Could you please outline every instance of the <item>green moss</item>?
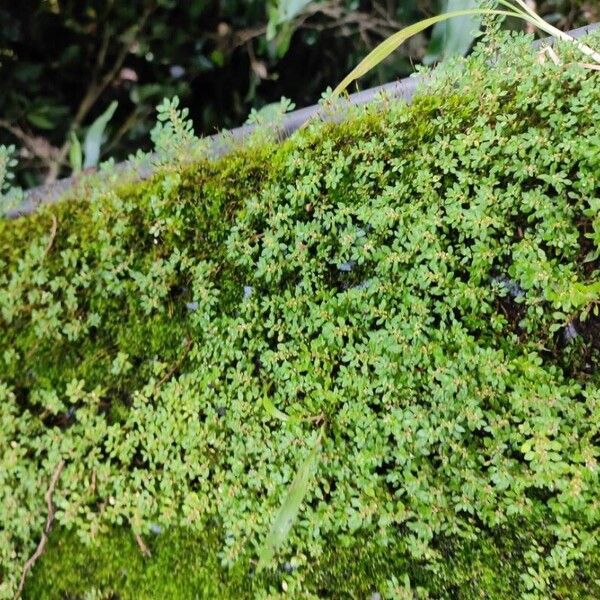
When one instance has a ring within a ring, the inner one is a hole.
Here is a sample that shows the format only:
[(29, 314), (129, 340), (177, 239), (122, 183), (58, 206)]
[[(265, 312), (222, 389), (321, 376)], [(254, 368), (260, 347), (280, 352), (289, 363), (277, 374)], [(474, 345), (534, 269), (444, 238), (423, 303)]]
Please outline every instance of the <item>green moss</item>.
[(83, 546), (74, 533), (55, 536), (46, 556), (36, 568), (26, 590), (25, 598), (44, 600), (63, 598), (82, 598), (94, 589), (104, 597), (116, 592), (121, 600), (167, 598), (174, 600), (197, 598), (219, 598), (236, 597), (238, 591), (243, 593), (247, 580), (234, 572), (224, 574), (217, 557), (217, 541), (205, 535), (201, 537), (178, 532), (158, 536), (148, 541), (153, 556), (143, 557), (131, 533), (121, 530), (115, 530), (101, 542), (90, 547)]
[[(88, 598), (92, 593), (111, 598), (116, 593), (121, 600), (156, 600), (161, 599), (184, 600), (200, 598), (253, 598), (269, 589), (272, 596), (288, 596), (284, 592), (298, 574), (290, 563), (282, 564), (275, 572), (257, 575), (251, 558), (242, 560), (232, 569), (223, 567), (218, 556), (223, 542), (219, 533), (208, 526), (201, 534), (179, 529), (148, 534), (143, 540), (151, 555), (143, 556), (131, 532), (123, 529), (112, 529), (91, 545), (84, 545), (73, 532), (54, 532), (44, 555), (36, 565), (25, 589), (24, 599), (51, 600)], [(401, 592), (411, 591), (411, 597), (423, 597), (499, 600), (511, 597), (519, 587), (523, 554), (522, 542), (526, 540), (526, 531), (521, 531), (521, 541), (510, 534), (494, 539), (482, 535), (476, 542), (458, 544), (448, 539), (441, 549), (448, 559), (440, 570), (433, 572), (423, 563), (409, 561), (392, 547), (383, 549), (367, 538), (359, 535), (350, 548), (329, 548), (317, 564), (304, 569), (302, 597), (331, 598), (365, 598), (376, 592), (387, 598), (398, 597)], [(557, 598), (596, 599), (600, 593), (600, 581), (592, 575), (598, 572), (595, 568), (580, 572), (570, 583), (557, 582)], [(600, 556), (591, 557), (592, 565), (599, 565)]]
[[(599, 356), (600, 248), (600, 87), (595, 73), (580, 66), (573, 48), (560, 48), (563, 64), (538, 63), (521, 38), (508, 41), (492, 70), (486, 51), (447, 68), (410, 107), (396, 102), (352, 112), (341, 125), (313, 122), (279, 147), (259, 141), (222, 161), (164, 165), (149, 182), (101, 187), (85, 184), (77, 199), (44, 208), (30, 218), (0, 224), (0, 598), (11, 597), (23, 564), (34, 548), (45, 521), (44, 491), (59, 460), (66, 462), (55, 492), (56, 525), (74, 532), (57, 537), (37, 568), (29, 595), (36, 597), (53, 577), (69, 596), (92, 586), (127, 598), (181, 587), (175, 564), (204, 595), (269, 597), (287, 585), (290, 597), (364, 597), (376, 590), (390, 599), (409, 595), (408, 584), (422, 597), (584, 597), (598, 588), (593, 567), (598, 564), (600, 420)], [(322, 439), (297, 518), (265, 575), (249, 574), (297, 470), (311, 452), (319, 435)], [(155, 557), (146, 561), (135, 553), (132, 530), (155, 543)], [(190, 147), (165, 124), (161, 144), (174, 150)], [(219, 536), (205, 538), (206, 522), (213, 522)], [(155, 523), (171, 534), (152, 538)], [(295, 569), (284, 576), (277, 569), (288, 561)]]

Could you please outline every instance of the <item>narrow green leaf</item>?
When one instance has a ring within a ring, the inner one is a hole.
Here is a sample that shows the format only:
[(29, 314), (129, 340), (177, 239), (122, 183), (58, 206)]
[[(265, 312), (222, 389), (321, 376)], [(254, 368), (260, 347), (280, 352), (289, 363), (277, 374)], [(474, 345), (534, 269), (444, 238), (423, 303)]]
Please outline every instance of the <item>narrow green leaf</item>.
[(83, 159), (82, 154), (82, 148), (78, 138), (73, 130), (70, 135), (70, 139), (69, 160), (73, 175), (80, 172), (82, 168)]
[(265, 409), (269, 416), (276, 418), (283, 421), (288, 421), (289, 417), (286, 413), (278, 409), (269, 398), (265, 395), (262, 402)]
[(404, 42), (411, 37), (437, 23), (456, 17), (491, 14), (519, 17), (523, 16), (515, 9), (510, 11), (491, 9), (474, 9), (454, 11), (431, 17), (406, 27), (392, 35), (381, 43), (364, 58), (342, 81), (333, 91), (333, 96), (339, 95), (342, 91), (346, 89), (351, 82), (361, 77), (385, 59)]
[(259, 573), (270, 564), (279, 548), (286, 540), (308, 490), (311, 477), (318, 461), (323, 430), (322, 428), (307, 458), (298, 470), (281, 507), (278, 512), (270, 530), (258, 553), (259, 559), (257, 570)]
[[(526, 20), (549, 35), (553, 36), (558, 39), (572, 43), (585, 55), (591, 58), (596, 62), (600, 64), (600, 53), (566, 33), (548, 23), (541, 17), (523, 0), (513, 0), (520, 6), (523, 11), (522, 19)], [(504, 3), (506, 0), (500, 0)]]
[(84, 168), (94, 167), (98, 165), (100, 155), (100, 151), (103, 140), (105, 129), (108, 123), (113, 116), (118, 105), (118, 101), (113, 101), (109, 106), (92, 124), (89, 128), (84, 141), (84, 147), (85, 159)]
[(546, 33), (560, 39), (573, 43), (585, 55), (600, 63), (600, 54), (588, 46), (582, 43), (549, 24), (527, 6), (524, 0), (516, 0), (518, 7), (506, 0), (498, 0), (498, 4), (507, 8), (509, 10), (487, 9), (482, 8), (452, 11), (426, 19), (406, 27), (387, 38), (366, 56), (340, 83), (333, 91), (332, 96), (337, 96), (347, 88), (350, 83), (361, 77), (380, 63), (404, 42), (411, 37), (433, 25), (458, 17), (492, 15), (509, 16), (519, 18), (532, 24)]

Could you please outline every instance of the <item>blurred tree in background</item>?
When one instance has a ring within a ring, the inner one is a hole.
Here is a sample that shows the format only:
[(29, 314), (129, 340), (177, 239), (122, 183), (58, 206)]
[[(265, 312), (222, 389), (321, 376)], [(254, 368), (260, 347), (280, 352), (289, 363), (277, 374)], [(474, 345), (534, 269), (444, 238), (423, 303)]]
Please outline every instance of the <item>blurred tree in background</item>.
[[(314, 104), (327, 86), (336, 84), (372, 47), (399, 28), (445, 9), (475, 5), (474, 0), (27, 0), (0, 0), (0, 143), (13, 143), (20, 147), (19, 183), (26, 188), (71, 172), (74, 147), (88, 134), (88, 142), (102, 148), (101, 159), (112, 155), (119, 161), (138, 148), (147, 148), (157, 103), (164, 97), (179, 95), (190, 110), (198, 133), (207, 134), (243, 123), (250, 110), (278, 100), (283, 94), (300, 106)], [(362, 82), (365, 87), (407, 75), (416, 61), (433, 62), (446, 54), (445, 48), (460, 51), (470, 45), (472, 25), (454, 28), (451, 40), (439, 30), (433, 37), (419, 36)], [(540, 0), (532, 4), (548, 21), (565, 30), (598, 20), (600, 11), (597, 0)]]

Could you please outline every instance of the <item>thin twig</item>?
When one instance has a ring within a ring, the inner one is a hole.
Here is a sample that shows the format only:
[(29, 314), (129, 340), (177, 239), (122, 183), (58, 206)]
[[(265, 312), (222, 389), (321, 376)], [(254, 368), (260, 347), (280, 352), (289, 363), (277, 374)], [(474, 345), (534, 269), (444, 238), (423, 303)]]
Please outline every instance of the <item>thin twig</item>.
[(326, 416), (322, 411), (322, 413), (312, 416), (303, 417), (301, 420), (312, 422), (318, 425), (326, 422)]
[(92, 471), (91, 481), (90, 483), (91, 493), (95, 495), (96, 490), (96, 486), (97, 474), (96, 468), (95, 467)]
[(131, 128), (136, 123), (143, 120), (152, 113), (152, 109), (148, 108), (141, 108), (137, 105), (125, 120), (112, 136), (109, 142), (107, 142), (103, 148), (104, 153), (109, 154), (116, 147), (123, 137)]
[(51, 249), (55, 239), (57, 231), (57, 225), (58, 225), (56, 216), (53, 214), (51, 214), (52, 222), (52, 226), (49, 240), (47, 244), (46, 248), (44, 252), (44, 258), (47, 256)]
[[(373, 16), (367, 12), (349, 11), (337, 1), (328, 3), (308, 5), (299, 16), (294, 19), (293, 29), (310, 29), (321, 31), (344, 28), (353, 25), (358, 27), (359, 33), (369, 32), (384, 37), (401, 28), (401, 24), (395, 21), (388, 16), (380, 18)], [(257, 27), (241, 30), (233, 33), (233, 39), (230, 51), (244, 45), (258, 37), (263, 37), (267, 28), (265, 24)], [(328, 23), (306, 23), (313, 17), (321, 15), (330, 20)]]
[(147, 557), (151, 557), (152, 555), (150, 550), (145, 543), (141, 535), (134, 531), (134, 537), (143, 556)]
[(245, 45), (256, 38), (264, 35), (267, 28), (265, 24), (260, 26), (241, 30), (233, 33), (233, 38), (230, 51), (232, 51), (240, 47)]
[[(535, 12), (537, 12), (536, 0), (525, 0), (530, 9), (531, 9)], [(532, 23), (528, 22), (526, 24), (526, 32), (532, 34), (536, 33), (535, 32), (535, 27)]]
[(48, 488), (44, 496), (47, 505), (48, 513), (45, 526), (43, 530), (41, 539), (34, 553), (27, 561), (24, 566), (20, 582), (15, 595), (15, 600), (21, 596), (27, 575), (34, 565), (37, 560), (42, 554), (46, 545), (54, 518), (54, 508), (52, 498), (54, 491), (65, 464), (62, 458), (55, 468)]
[[(131, 33), (128, 40), (122, 47), (109, 71), (98, 81), (97, 76), (93, 77), (92, 82), (82, 100), (71, 125), (72, 131), (81, 125), (87, 115), (103, 92), (117, 77), (125, 60), (137, 40), (138, 36), (144, 28), (148, 19), (155, 8), (154, 4), (148, 3), (138, 21), (130, 30)], [(68, 136), (60, 149), (55, 161), (51, 165), (45, 179), (46, 184), (54, 182), (57, 178), (61, 168), (64, 163), (70, 147), (70, 140)], [(105, 57), (101, 47), (98, 57), (95, 71), (99, 64), (104, 64)]]
[(38, 158), (45, 165), (50, 165), (57, 157), (59, 153), (59, 149), (51, 144), (46, 138), (34, 135), (15, 125), (3, 119), (0, 119), (0, 127), (10, 132), (34, 158)]

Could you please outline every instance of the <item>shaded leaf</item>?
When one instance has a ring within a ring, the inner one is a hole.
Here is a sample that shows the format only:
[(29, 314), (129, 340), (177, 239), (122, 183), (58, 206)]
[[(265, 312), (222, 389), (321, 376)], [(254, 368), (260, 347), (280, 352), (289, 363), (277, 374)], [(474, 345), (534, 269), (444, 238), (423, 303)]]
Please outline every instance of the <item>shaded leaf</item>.
[[(458, 55), (463, 56), (467, 53), (475, 38), (473, 34), (480, 26), (481, 18), (475, 15), (462, 17), (438, 23), (434, 26), (428, 52), (424, 59), (425, 64), (442, 61), (452, 56)], [(452, 12), (460, 10), (477, 8), (478, 0), (447, 0), (446, 7), (444, 13)]]

